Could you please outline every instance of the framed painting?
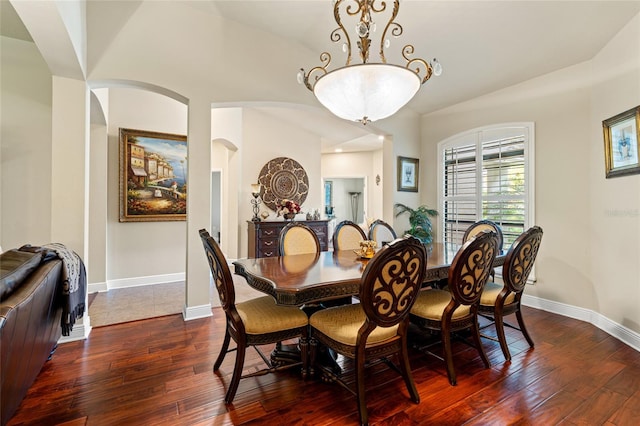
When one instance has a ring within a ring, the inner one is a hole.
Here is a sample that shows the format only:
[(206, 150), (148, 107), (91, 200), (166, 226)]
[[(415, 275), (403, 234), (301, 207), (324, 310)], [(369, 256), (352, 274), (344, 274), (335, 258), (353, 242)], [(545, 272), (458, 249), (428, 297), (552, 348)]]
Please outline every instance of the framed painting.
[(603, 121), (603, 132), (605, 148), (605, 162), (606, 178), (635, 174), (640, 173), (639, 153), (640, 149), (640, 105)]
[(415, 158), (402, 157), (398, 157), (397, 170), (397, 190), (401, 191), (418, 192), (419, 164), (419, 160)]
[(119, 134), (120, 146), (119, 174), (120, 184), (120, 222), (171, 221), (186, 221), (187, 183), (187, 136), (148, 131), (120, 128)]

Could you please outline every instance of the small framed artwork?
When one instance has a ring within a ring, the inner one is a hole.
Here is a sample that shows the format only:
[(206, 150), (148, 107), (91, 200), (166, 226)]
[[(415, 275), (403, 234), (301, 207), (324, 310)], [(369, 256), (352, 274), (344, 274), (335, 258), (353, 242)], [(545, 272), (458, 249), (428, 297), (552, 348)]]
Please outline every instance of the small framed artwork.
[(187, 186), (187, 137), (183, 135), (168, 134), (149, 131), (120, 128), (120, 157), (119, 166), (120, 188), (120, 222), (167, 221), (186, 221)]
[(418, 192), (419, 164), (419, 160), (415, 158), (401, 157), (399, 155), (397, 166), (397, 190), (401, 191)]
[(605, 148), (605, 158), (606, 178), (635, 174), (640, 173), (639, 153), (640, 147), (640, 105), (603, 121), (603, 132)]

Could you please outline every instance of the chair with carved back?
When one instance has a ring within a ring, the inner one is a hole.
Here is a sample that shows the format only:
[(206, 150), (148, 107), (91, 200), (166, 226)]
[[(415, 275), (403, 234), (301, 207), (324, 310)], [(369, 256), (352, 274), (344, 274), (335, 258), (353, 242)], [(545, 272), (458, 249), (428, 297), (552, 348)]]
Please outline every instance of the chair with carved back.
[(318, 238), (313, 230), (303, 223), (299, 222), (291, 222), (281, 229), (279, 236), (279, 256), (295, 254), (320, 253), (320, 243)]
[(451, 385), (456, 385), (457, 381), (453, 360), (452, 345), (452, 333), (469, 329), (475, 346), (485, 366), (489, 368), (490, 364), (480, 340), (478, 321), (478, 306), (483, 289), (488, 280), (497, 251), (497, 240), (495, 232), (487, 230), (481, 232), (464, 244), (456, 254), (449, 269), (448, 278), (448, 290), (432, 289), (421, 291), (410, 313), (410, 318), (413, 323), (424, 329), (440, 332), (444, 359), (431, 352), (427, 352), (446, 362), (447, 374)]
[[(316, 365), (318, 342), (346, 358), (354, 361), (355, 373), (355, 386), (345, 373), (337, 374), (332, 368), (322, 365), (317, 365), (324, 375), (337, 382), (356, 396), (361, 424), (368, 424), (368, 415), (365, 398), (365, 362), (369, 365), (377, 361), (384, 361), (401, 374), (413, 402), (419, 403), (419, 396), (412, 377), (407, 348), (408, 314), (420, 290), (426, 269), (426, 249), (415, 237), (408, 236), (394, 241), (380, 250), (367, 264), (362, 277), (359, 295), (360, 303), (329, 308), (315, 313), (310, 317), (311, 353), (311, 369)], [(398, 366), (389, 359), (393, 354), (398, 356)]]
[(344, 220), (337, 225), (332, 238), (334, 251), (345, 250), (355, 250), (360, 248), (360, 241), (366, 240), (367, 237), (361, 227), (352, 221)]
[[(516, 239), (507, 253), (503, 267), (502, 278), (504, 284), (492, 282), (487, 283), (480, 299), (479, 312), (482, 316), (493, 321), (501, 348), (506, 360), (509, 361), (511, 358), (504, 330), (505, 326), (521, 331), (532, 349), (535, 345), (525, 326), (522, 315), (521, 306), (521, 300), (526, 283), (537, 256), (543, 233), (541, 227), (535, 226), (527, 230)], [(518, 327), (504, 322), (504, 317), (515, 313), (518, 324)]]
[[(217, 243), (204, 228), (199, 232), (214, 281), (226, 319), (226, 330), (221, 350), (213, 366), (214, 373), (218, 371), (227, 353), (236, 350), (236, 358), (231, 381), (225, 396), (225, 402), (229, 404), (233, 401), (241, 379), (265, 374), (293, 367), (302, 367), (303, 376), (306, 376), (308, 353), (308, 316), (298, 308), (277, 305), (272, 297), (266, 296), (235, 304), (235, 293), (233, 281), (227, 262)], [(284, 365), (274, 366), (256, 346), (271, 344), (300, 337), (301, 362)], [(246, 350), (249, 346), (254, 348), (268, 367), (242, 376)], [(236, 342), (236, 348), (228, 349), (231, 338)]]
[(396, 239), (397, 235), (393, 227), (386, 222), (380, 219), (378, 219), (371, 223), (368, 233), (368, 239), (376, 242), (379, 247), (385, 243), (390, 242)]
[[(466, 229), (462, 239), (462, 243), (464, 243), (484, 230), (488, 230), (496, 232), (498, 240), (498, 253), (502, 252), (503, 246), (503, 234), (500, 226), (494, 222), (485, 218), (474, 223)], [(492, 280), (495, 279), (495, 271), (494, 272), (493, 268), (491, 274)]]

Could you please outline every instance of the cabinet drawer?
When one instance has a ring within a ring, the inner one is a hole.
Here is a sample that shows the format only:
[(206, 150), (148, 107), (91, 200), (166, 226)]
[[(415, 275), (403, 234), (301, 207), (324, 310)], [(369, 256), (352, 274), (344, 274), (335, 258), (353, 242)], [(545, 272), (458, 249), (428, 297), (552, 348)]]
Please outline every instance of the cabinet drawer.
[(276, 227), (272, 228), (258, 229), (258, 238), (262, 239), (265, 238), (276, 238), (278, 237), (280, 232), (280, 228), (274, 228)]
[(258, 256), (256, 257), (273, 257), (278, 256), (278, 252), (277, 247), (273, 248), (262, 248), (258, 250)]
[(263, 251), (268, 250), (276, 250), (277, 252), (278, 244), (279, 240), (276, 238), (268, 238), (266, 239), (261, 239), (258, 243), (259, 249)]

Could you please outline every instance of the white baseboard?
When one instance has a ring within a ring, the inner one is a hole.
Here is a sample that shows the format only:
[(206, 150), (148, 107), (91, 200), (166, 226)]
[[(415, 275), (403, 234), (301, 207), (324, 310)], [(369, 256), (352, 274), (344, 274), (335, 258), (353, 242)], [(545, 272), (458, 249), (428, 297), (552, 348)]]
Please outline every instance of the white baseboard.
[(63, 336), (58, 340), (58, 344), (66, 343), (81, 340), (87, 339), (90, 333), (92, 328), (90, 322), (90, 317), (86, 311), (81, 320), (74, 325), (72, 330), (69, 336)]
[(601, 314), (591, 310), (527, 295), (523, 295), (522, 302), (523, 305), (554, 313), (587, 322), (597, 327), (628, 345), (637, 351), (640, 351), (640, 334), (633, 331), (609, 319)]
[(174, 282), (179, 281), (185, 281), (186, 274), (184, 272), (180, 273), (166, 274), (160, 275), (146, 276), (127, 278), (123, 279), (109, 280), (106, 282), (92, 283), (88, 284), (88, 292), (90, 293), (107, 291), (111, 289), (136, 287), (141, 286)]
[(210, 317), (212, 316), (212, 308), (211, 304), (189, 307), (185, 306), (183, 310), (183, 320), (188, 321), (201, 318)]
[(89, 283), (87, 287), (87, 290), (89, 294), (97, 292), (103, 292), (108, 291), (108, 286), (107, 282), (100, 282), (96, 283)]

